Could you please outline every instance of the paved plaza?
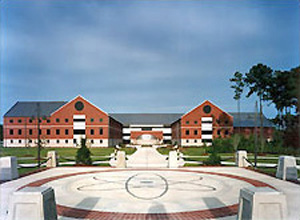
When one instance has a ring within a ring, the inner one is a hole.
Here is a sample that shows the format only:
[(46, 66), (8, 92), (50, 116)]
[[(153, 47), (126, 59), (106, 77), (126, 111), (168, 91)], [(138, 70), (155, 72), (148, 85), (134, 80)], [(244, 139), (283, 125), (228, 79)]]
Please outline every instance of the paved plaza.
[(235, 219), (238, 209), (239, 192), (241, 188), (253, 186), (262, 187), (267, 186), (283, 192), (287, 197), (289, 219), (298, 219), (300, 212), (298, 205), (300, 201), (300, 185), (280, 180), (242, 168), (226, 167), (212, 167), (169, 169), (144, 168), (134, 169), (101, 168), (83, 167), (65, 167), (63, 168), (54, 168), (2, 184), (1, 185), (1, 219), (7, 219), (9, 194), (27, 186), (49, 186), (54, 187), (59, 219), (184, 219)]

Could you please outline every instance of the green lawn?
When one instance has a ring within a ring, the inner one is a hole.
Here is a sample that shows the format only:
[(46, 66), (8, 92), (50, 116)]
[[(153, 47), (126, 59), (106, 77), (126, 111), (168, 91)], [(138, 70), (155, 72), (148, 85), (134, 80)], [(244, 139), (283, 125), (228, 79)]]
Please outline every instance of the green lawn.
[[(0, 156), (6, 156), (27, 157), (37, 157), (37, 151), (38, 151), (36, 147), (27, 148), (21, 147), (23, 148), (2, 148), (1, 146), (0, 151)], [(75, 157), (78, 148), (42, 148), (41, 153), (41, 157), (46, 157), (48, 151), (56, 151), (59, 156), (66, 157)], [(89, 148), (92, 154), (92, 156), (108, 156), (115, 151), (113, 147), (108, 147), (106, 148)], [(135, 148), (123, 148), (125, 149), (121, 149), (127, 153), (125, 154), (131, 154), (135, 152)]]
[(18, 169), (19, 173), (20, 176), (33, 172), (38, 170), (41, 169), (36, 167), (34, 168), (20, 168)]
[(276, 174), (276, 170), (278, 169), (274, 168), (260, 167), (256, 169), (258, 170), (257, 171), (264, 173), (268, 175), (270, 175), (275, 176)]
[(164, 148), (157, 148), (157, 151), (162, 154), (164, 155), (168, 155), (171, 150), (171, 148), (167, 148), (163, 147)]
[[(37, 163), (37, 159), (32, 159), (37, 157), (37, 148), (6, 148), (0, 147), (0, 156), (14, 156), (18, 157), (18, 163), (26, 164), (27, 163)], [(42, 148), (41, 153), (41, 157), (46, 157), (48, 151), (56, 151), (60, 157), (59, 161), (61, 162), (74, 161), (78, 148)], [(186, 158), (187, 161), (203, 161), (208, 159), (202, 157), (204, 156), (208, 156), (207, 149), (209, 148), (203, 147), (186, 147), (181, 149), (182, 153), (187, 156), (202, 156), (197, 158)], [(101, 156), (110, 156), (114, 151), (114, 147), (110, 147), (106, 148), (90, 148), (92, 155), (92, 161), (108, 161), (110, 158), (101, 158)], [(223, 156), (222, 161), (234, 161), (234, 153), (221, 153), (219, 154), (222, 158)], [(275, 175), (276, 171), (276, 168), (258, 168), (259, 171), (272, 175)], [(278, 161), (275, 159), (258, 159), (257, 163), (272, 163), (277, 164)], [(19, 168), (20, 175), (26, 173), (31, 172), (39, 168)], [(121, 150), (126, 152), (127, 156), (132, 154), (137, 150), (134, 148), (122, 148)], [(157, 149), (161, 154), (168, 155), (170, 150), (173, 148), (159, 148)], [(185, 166), (201, 166), (201, 165), (189, 163), (187, 162)], [(281, 155), (271, 154), (267, 154), (266, 157), (276, 157)], [(106, 163), (97, 165), (98, 166), (110, 166)], [(253, 154), (249, 153), (247, 157), (253, 157)], [(230, 156), (233, 158), (224, 158), (224, 156)], [(297, 164), (300, 165), (300, 160), (297, 160)], [(254, 159), (251, 158), (250, 161), (254, 163)], [(28, 157), (28, 159), (24, 159), (23, 157)], [(41, 160), (44, 161), (44, 159)]]

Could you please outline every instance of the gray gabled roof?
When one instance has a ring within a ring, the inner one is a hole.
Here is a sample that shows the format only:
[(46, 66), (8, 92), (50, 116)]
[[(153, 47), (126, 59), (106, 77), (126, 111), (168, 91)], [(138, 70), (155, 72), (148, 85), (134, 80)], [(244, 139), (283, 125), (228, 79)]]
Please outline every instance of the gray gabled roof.
[(55, 111), (68, 102), (62, 101), (55, 101), (53, 102), (47, 101), (45, 102), (17, 102), (13, 107), (8, 110), (4, 117), (29, 117), (36, 116), (37, 114), (37, 103), (41, 104), (40, 105), (40, 116), (49, 116)]
[(136, 113), (114, 113), (109, 115), (126, 126), (134, 124), (139, 125), (170, 125), (177, 120), (184, 114), (180, 113), (142, 113), (144, 114)]
[[(183, 113), (111, 113), (113, 114), (108, 114), (116, 120), (120, 122), (125, 126), (134, 124), (145, 125), (166, 125), (168, 126), (180, 119)], [(37, 115), (37, 103), (41, 104), (40, 105), (40, 116), (49, 116), (58, 109), (67, 103), (66, 101), (47, 101), (43, 102), (17, 102), (3, 117), (31, 117)], [(260, 123), (259, 114), (257, 114), (257, 119), (255, 123), (255, 113), (251, 112), (240, 112), (240, 121), (237, 112), (229, 112), (234, 118), (233, 127), (255, 127), (255, 124), (259, 127)], [(263, 123), (264, 127), (274, 127), (274, 124), (263, 115)]]
[[(158, 114), (152, 113), (154, 114), (127, 113), (118, 113), (114, 114), (108, 114), (112, 117), (126, 126), (134, 124), (143, 125), (148, 125), (152, 124), (157, 125), (157, 124), (170, 125), (174, 122), (180, 119), (183, 114), (181, 113), (172, 113)], [(236, 127), (255, 127), (255, 113), (251, 112), (244, 112), (240, 113), (240, 119), (239, 121), (238, 114), (239, 113), (233, 112), (228, 113), (230, 114), (234, 117), (234, 121), (233, 126)], [(263, 123), (264, 127), (274, 127), (274, 124), (264, 116), (263, 117)], [(259, 127), (260, 123), (259, 115), (257, 115), (256, 124), (257, 127)]]
[[(255, 124), (258, 128), (260, 125), (260, 118), (259, 114), (257, 114), (256, 119), (256, 124), (255, 121), (255, 113), (253, 112), (241, 112), (240, 115), (240, 121), (239, 118), (239, 114), (236, 112), (231, 112), (228, 114), (231, 114), (234, 118), (233, 126), (236, 127), (255, 127)], [(274, 127), (275, 125), (263, 115), (263, 126), (266, 127)]]

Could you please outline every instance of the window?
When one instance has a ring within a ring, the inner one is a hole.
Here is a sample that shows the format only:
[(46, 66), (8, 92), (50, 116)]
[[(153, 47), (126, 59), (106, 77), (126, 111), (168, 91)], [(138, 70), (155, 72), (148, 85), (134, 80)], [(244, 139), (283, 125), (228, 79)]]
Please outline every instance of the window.
[(8, 121), (11, 123), (13, 123), (14, 122), (12, 118), (11, 120)]
[(194, 135), (198, 135), (198, 131), (196, 130), (194, 130)]
[(22, 123), (22, 120), (20, 119), (19, 118), (18, 123)]
[(79, 111), (83, 110), (84, 106), (84, 104), (80, 101), (79, 101), (75, 103), (75, 108), (78, 112)]
[(66, 145), (68, 142), (67, 138), (65, 141)]
[(103, 140), (100, 140), (100, 144), (103, 143)]
[(100, 128), (99, 130), (99, 134), (102, 135), (103, 135), (103, 128)]
[(189, 140), (186, 140), (186, 143), (189, 143)]
[(51, 134), (51, 130), (49, 129), (47, 129), (47, 135), (50, 135)]
[(56, 143), (59, 144), (60, 140), (56, 140)]
[(94, 140), (91, 140), (91, 144), (94, 144)]
[(199, 121), (194, 121), (194, 124), (197, 124), (198, 122)]
[(32, 135), (33, 134), (33, 130), (31, 129), (29, 129), (29, 135)]
[(67, 129), (65, 129), (65, 135), (68, 135), (69, 134), (69, 130)]
[(153, 129), (150, 127), (144, 127), (143, 126), (142, 131), (151, 131)]
[(34, 121), (31, 119), (29, 119), (29, 123), (32, 123)]
[(13, 140), (10, 140), (10, 143), (13, 143)]
[(94, 118), (91, 118), (90, 121), (93, 122), (94, 122)]
[(20, 145), (22, 142), (21, 140), (18, 141)]
[(60, 130), (58, 129), (56, 129), (56, 135), (60, 135)]
[(218, 130), (217, 133), (219, 136), (221, 134), (221, 130)]
[(73, 139), (73, 143), (76, 144), (77, 143), (77, 139)]
[(60, 121), (60, 119), (58, 118), (56, 118), (56, 122), (59, 123)]
[(42, 121), (41, 119), (38, 120), (40, 124)]
[(74, 118), (73, 121), (76, 122), (85, 122), (85, 118)]
[(66, 117), (65, 122), (68, 123), (69, 121), (68, 117), (67, 119)]
[(13, 135), (14, 134), (14, 130), (12, 129), (9, 130), (10, 135)]
[(209, 105), (205, 105), (203, 108), (204, 113), (209, 114), (211, 111), (211, 107)]
[(50, 140), (47, 140), (48, 145), (50, 142)]
[(188, 129), (187, 131), (186, 129), (185, 134), (188, 135), (190, 134)]
[(50, 123), (50, 119), (47, 119), (47, 123)]
[(202, 129), (202, 135), (212, 135), (213, 133), (213, 131), (212, 130), (208, 131), (203, 130), (205, 131), (203, 131)]
[(197, 143), (197, 140), (195, 138), (194, 143)]
[(225, 120), (225, 124), (227, 125), (228, 124), (228, 120)]
[(91, 129), (90, 132), (91, 135), (94, 135), (94, 129)]
[(98, 120), (101, 122), (104, 120), (101, 118)]
[(18, 129), (18, 135), (21, 135), (22, 133), (22, 129)]
[(29, 143), (32, 143), (32, 140), (29, 140)]
[(75, 130), (72, 132), (76, 135), (84, 135), (85, 133), (85, 129), (80, 129), (82, 130)]
[(189, 121), (186, 121), (186, 124), (189, 124)]
[(39, 130), (39, 135), (43, 134), (42, 133), (42, 130), (40, 128)]
[(228, 135), (229, 133), (229, 131), (227, 130), (225, 130), (225, 135)]

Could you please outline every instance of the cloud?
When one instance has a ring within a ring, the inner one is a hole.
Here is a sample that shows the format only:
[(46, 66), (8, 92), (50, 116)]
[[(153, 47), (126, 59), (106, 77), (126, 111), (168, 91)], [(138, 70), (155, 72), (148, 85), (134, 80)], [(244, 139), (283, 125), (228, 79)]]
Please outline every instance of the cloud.
[[(231, 111), (235, 109), (228, 80), (235, 71), (246, 71), (253, 65), (259, 62), (263, 62), (275, 68), (291, 68), (299, 63), (299, 18), (299, 9), (295, 9), (293, 4), (282, 5), (280, 1), (273, 5), (264, 4), (260, 1), (242, 1), (238, 3), (229, 1), (125, 1), (71, 1), (5, 1), (5, 5), (2, 9), (2, 23), (3, 28), (1, 46), (3, 50), (2, 63), (2, 97), (6, 97), (2, 109), (7, 109), (16, 101), (26, 99), (68, 100), (80, 93), (106, 111), (127, 111), (155, 111), (164, 110), (172, 112), (180, 112), (207, 99), (212, 99), (219, 105)], [(250, 106), (254, 103), (248, 100)]]

